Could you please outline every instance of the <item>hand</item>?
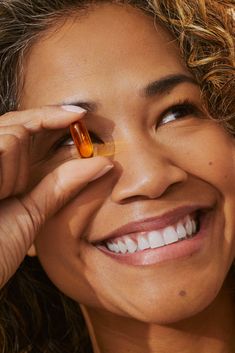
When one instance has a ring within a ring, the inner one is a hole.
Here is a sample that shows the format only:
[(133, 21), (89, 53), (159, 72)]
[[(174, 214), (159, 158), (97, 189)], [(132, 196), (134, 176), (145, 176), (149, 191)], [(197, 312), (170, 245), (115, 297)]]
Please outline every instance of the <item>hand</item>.
[(91, 181), (106, 173), (112, 166), (109, 160), (103, 157), (97, 157), (90, 159), (73, 159), (61, 165), (43, 178), (30, 192), (26, 192), (29, 178), (30, 137), (34, 134), (46, 129), (58, 129), (68, 127), (72, 122), (76, 121), (83, 116), (86, 112), (69, 112), (59, 107), (47, 107), (38, 109), (8, 113), (0, 117), (0, 289), (15, 272), (22, 261), (40, 229), (47, 220), (61, 208)]

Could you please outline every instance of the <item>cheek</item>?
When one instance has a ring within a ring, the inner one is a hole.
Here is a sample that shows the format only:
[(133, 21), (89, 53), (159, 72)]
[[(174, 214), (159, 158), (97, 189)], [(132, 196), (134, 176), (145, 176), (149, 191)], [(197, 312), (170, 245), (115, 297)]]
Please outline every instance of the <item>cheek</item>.
[(235, 149), (234, 144), (230, 137), (226, 136), (219, 131), (208, 138), (204, 137), (203, 143), (199, 144), (200, 140), (195, 140), (198, 146), (198, 151), (192, 149), (187, 158), (192, 160), (188, 167), (192, 174), (205, 181), (217, 191), (220, 201), (218, 205), (220, 213), (224, 219), (224, 226), (223, 233), (221, 236), (221, 250), (218, 256), (218, 261), (220, 256), (221, 256), (220, 262), (225, 264), (225, 266), (230, 265), (235, 256), (235, 220), (234, 216), (235, 212)]
[[(86, 267), (84, 259), (86, 256), (86, 246), (84, 250), (84, 242), (81, 238), (83, 233), (84, 225), (82, 216), (76, 218), (76, 214), (72, 214), (68, 216), (70, 205), (64, 211), (62, 211), (48, 222), (38, 236), (36, 240), (36, 247), (37, 255), (46, 273), (53, 283), (64, 293), (73, 298), (75, 292), (77, 295), (75, 300), (83, 302), (88, 295), (91, 302), (92, 300), (92, 288), (86, 278)], [(80, 219), (80, 228), (78, 225), (77, 219)]]
[(73, 298), (76, 292), (76, 300), (83, 302), (89, 297), (89, 302), (93, 302), (96, 297), (90, 284), (89, 276), (86, 275), (87, 269), (86, 261), (87, 255), (87, 244), (84, 239), (89, 232), (89, 228), (92, 221), (96, 216), (97, 212), (105, 202), (107, 192), (109, 192), (107, 187), (108, 183), (100, 180), (89, 184), (75, 199), (68, 204), (59, 212), (47, 222), (43, 229), (39, 234), (35, 243), (38, 257), (45, 271), (54, 284), (65, 293)]
[(197, 129), (192, 127), (192, 131), (185, 132), (176, 137), (175, 135), (174, 145), (172, 144), (171, 154), (174, 159), (174, 162), (191, 175), (206, 182), (215, 188), (223, 195), (230, 193), (235, 194), (234, 188), (235, 182), (235, 145), (233, 139), (219, 127), (210, 122), (203, 128)]
[(223, 234), (221, 234), (219, 246), (221, 250), (218, 255), (220, 258), (221, 263), (225, 263), (226, 267), (230, 264), (235, 255), (235, 166), (235, 144), (234, 139), (218, 126), (210, 122), (202, 129), (194, 128), (177, 136), (174, 141), (169, 152), (174, 163), (187, 172), (190, 178), (205, 182), (208, 186), (214, 190), (217, 195), (218, 203), (217, 207), (220, 214), (220, 218), (224, 219)]

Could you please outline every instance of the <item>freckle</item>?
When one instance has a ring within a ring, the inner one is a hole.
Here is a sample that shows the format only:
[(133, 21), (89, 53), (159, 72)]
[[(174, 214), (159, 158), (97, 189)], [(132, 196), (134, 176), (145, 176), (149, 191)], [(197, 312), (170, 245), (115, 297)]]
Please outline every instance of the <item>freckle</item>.
[(179, 295), (183, 297), (186, 296), (186, 291), (185, 290), (181, 290), (179, 293)]
[(210, 160), (209, 165), (213, 165), (213, 162), (211, 161)]

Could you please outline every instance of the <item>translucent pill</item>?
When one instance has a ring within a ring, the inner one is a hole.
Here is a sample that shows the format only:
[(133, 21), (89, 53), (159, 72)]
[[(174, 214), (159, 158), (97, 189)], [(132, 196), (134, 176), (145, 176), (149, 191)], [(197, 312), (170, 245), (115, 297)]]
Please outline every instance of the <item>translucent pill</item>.
[(77, 148), (79, 153), (82, 158), (89, 158), (93, 156), (94, 152), (94, 150), (92, 142), (87, 129), (84, 122), (81, 120), (70, 125), (70, 131), (74, 142)]

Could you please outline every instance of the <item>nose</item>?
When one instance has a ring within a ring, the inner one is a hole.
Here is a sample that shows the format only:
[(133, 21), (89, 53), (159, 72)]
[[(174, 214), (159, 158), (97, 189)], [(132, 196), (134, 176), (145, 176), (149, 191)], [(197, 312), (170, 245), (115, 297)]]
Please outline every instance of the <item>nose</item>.
[(188, 176), (187, 172), (174, 161), (171, 155), (167, 152), (160, 145), (154, 144), (154, 146), (148, 141), (145, 143), (139, 141), (134, 144), (129, 144), (125, 151), (119, 154), (116, 158), (116, 164), (119, 171), (119, 177), (112, 191), (111, 197), (113, 202), (120, 203), (125, 203), (134, 199), (153, 199), (161, 197), (171, 188), (186, 181)]

